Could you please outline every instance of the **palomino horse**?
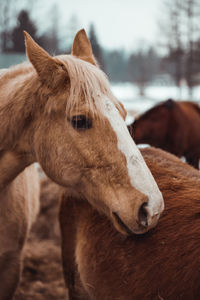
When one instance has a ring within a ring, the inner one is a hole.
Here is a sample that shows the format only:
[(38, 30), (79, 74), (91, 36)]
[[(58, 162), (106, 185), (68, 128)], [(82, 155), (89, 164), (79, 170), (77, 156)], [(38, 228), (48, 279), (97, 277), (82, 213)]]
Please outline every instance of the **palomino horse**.
[(141, 151), (147, 164), (152, 172), (164, 197), (166, 207), (157, 227), (145, 234), (140, 236), (125, 237), (116, 231), (108, 219), (93, 209), (85, 200), (68, 197), (67, 193), (62, 196), (60, 215), (60, 221), (62, 236), (63, 262), (65, 279), (69, 289), (70, 299), (95, 300), (111, 300), (118, 299), (122, 300), (145, 299), (196, 300), (200, 299), (200, 208), (200, 178), (199, 171), (181, 161), (171, 154), (155, 148), (147, 148)]
[(147, 143), (153, 146), (161, 148), (174, 154), (180, 157), (184, 155), (188, 163), (199, 169), (200, 147), (200, 107), (196, 103), (190, 102), (176, 102), (170, 99), (154, 107), (146, 112), (137, 119), (129, 126), (129, 130), (136, 144), (143, 143)]
[[(24, 170), (18, 177), (0, 191), (0, 300), (11, 300), (19, 281), (21, 268), (22, 250), (29, 230), (36, 216), (39, 209), (39, 180), (36, 168), (32, 165)], [(0, 171), (6, 172), (6, 169)]]
[(66, 187), (72, 196), (85, 197), (91, 204), (110, 218), (118, 230), (125, 234), (136, 233), (144, 233), (156, 225), (164, 206), (162, 195), (159, 190), (156, 183), (131, 137), (123, 119), (125, 112), (121, 104), (116, 100), (111, 91), (106, 76), (97, 66), (93, 55), (91, 46), (84, 30), (80, 30), (75, 37), (72, 49), (72, 55), (64, 55), (52, 57), (44, 50), (26, 33), (26, 52), (31, 63), (20, 64), (6, 72), (0, 79), (0, 146), (4, 153), (0, 158), (0, 187), (2, 188), (14, 178), (27, 166), (36, 161), (40, 163), (45, 173), (55, 182)]

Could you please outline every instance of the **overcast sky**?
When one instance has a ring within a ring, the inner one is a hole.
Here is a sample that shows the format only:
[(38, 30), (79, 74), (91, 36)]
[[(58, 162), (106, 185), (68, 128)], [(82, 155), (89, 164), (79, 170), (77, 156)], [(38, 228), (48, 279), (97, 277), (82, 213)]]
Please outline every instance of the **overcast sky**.
[(79, 22), (79, 26), (88, 29), (90, 23), (94, 23), (96, 28), (97, 34), (100, 41), (103, 46), (109, 48), (125, 48), (126, 50), (130, 50), (136, 47), (139, 41), (146, 40), (150, 43), (158, 42), (158, 19), (162, 17), (162, 4), (164, 0), (48, 0), (44, 1), (39, 1), (41, 15), (43, 10), (49, 8), (44, 3), (50, 4), (57, 3), (61, 18), (59, 21), (61, 26), (65, 31), (65, 25), (72, 15), (77, 15)]

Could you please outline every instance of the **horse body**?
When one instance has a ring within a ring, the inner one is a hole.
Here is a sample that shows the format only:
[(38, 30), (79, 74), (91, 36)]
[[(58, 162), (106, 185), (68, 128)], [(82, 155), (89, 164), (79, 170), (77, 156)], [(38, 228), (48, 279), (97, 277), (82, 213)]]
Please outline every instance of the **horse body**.
[(200, 108), (196, 103), (184, 101), (185, 102), (176, 102), (170, 99), (154, 107), (142, 115), (129, 126), (129, 130), (136, 143), (136, 144), (143, 143), (147, 143), (153, 146), (161, 148), (174, 154), (180, 157), (185, 156), (188, 163), (189, 163), (198, 169), (199, 164), (200, 150)]
[(69, 289), (70, 299), (98, 300), (103, 299), (108, 300), (119, 299), (123, 300), (142, 299), (188, 299), (195, 300), (199, 299), (200, 293), (200, 250), (199, 243), (200, 215), (200, 194), (199, 189), (200, 179), (199, 172), (170, 154), (154, 148), (148, 148), (141, 151), (145, 160), (157, 182), (159, 187), (163, 194), (166, 208), (156, 228), (142, 236), (134, 236), (125, 238), (116, 231), (106, 217), (97, 213), (91, 206), (81, 199), (70, 198), (67, 193), (62, 196), (60, 215), (60, 220), (62, 236), (62, 251), (64, 272), (66, 283)]
[(35, 219), (39, 210), (39, 196), (40, 188), (38, 174), (34, 165), (32, 165), (19, 174), (15, 179), (0, 192), (0, 266), (0, 300), (11, 300), (20, 278), (22, 252), (25, 241), (31, 226)]

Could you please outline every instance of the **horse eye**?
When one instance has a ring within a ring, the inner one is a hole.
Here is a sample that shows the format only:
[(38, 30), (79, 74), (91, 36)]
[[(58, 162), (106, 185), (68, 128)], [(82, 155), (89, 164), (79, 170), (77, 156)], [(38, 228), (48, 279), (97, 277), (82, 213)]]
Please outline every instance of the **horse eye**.
[(78, 129), (90, 129), (92, 126), (92, 122), (90, 118), (88, 118), (84, 115), (75, 115), (77, 116), (73, 116), (71, 120), (71, 125), (72, 123), (73, 128)]

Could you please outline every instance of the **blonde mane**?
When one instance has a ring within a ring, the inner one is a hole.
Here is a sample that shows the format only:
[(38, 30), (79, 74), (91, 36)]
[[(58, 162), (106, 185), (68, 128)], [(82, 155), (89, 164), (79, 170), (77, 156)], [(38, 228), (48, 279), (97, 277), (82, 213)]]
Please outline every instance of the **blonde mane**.
[(113, 94), (110, 88), (109, 82), (105, 73), (95, 66), (90, 63), (75, 57), (71, 55), (63, 55), (57, 57), (65, 66), (69, 75), (70, 81), (70, 92), (68, 100), (67, 98), (66, 111), (70, 116), (73, 112), (78, 110), (81, 105), (81, 99), (84, 99), (84, 108), (86, 108), (94, 115), (100, 117), (104, 110), (104, 105), (102, 100), (103, 96), (109, 98), (115, 105), (120, 107), (118, 101)]

